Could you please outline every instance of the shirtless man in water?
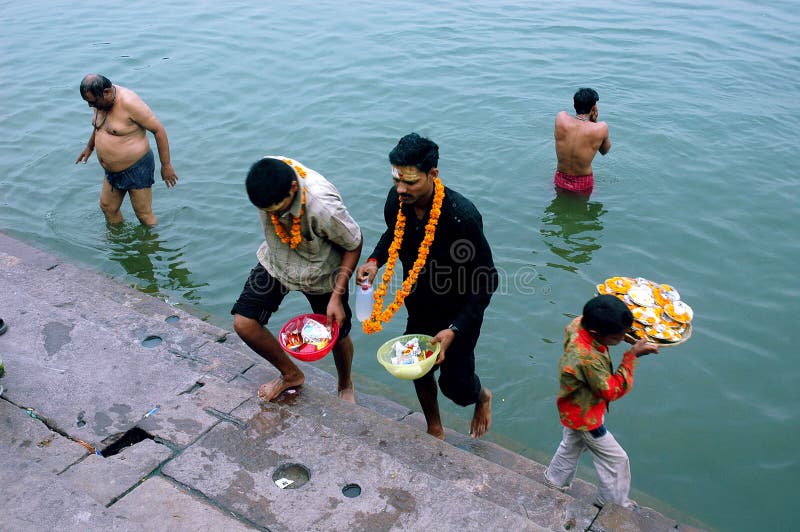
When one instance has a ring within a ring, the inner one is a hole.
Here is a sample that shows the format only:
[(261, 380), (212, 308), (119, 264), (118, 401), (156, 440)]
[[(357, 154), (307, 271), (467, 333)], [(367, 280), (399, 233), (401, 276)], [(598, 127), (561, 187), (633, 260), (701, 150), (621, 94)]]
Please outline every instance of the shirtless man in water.
[(555, 187), (582, 194), (591, 194), (594, 183), (592, 161), (598, 151), (604, 156), (611, 148), (608, 125), (604, 122), (597, 122), (598, 110), (596, 103), (599, 99), (597, 92), (590, 88), (580, 88), (574, 96), (575, 117), (564, 111), (559, 112), (556, 118), (554, 131), (556, 152), (558, 163), (554, 178)]
[(86, 146), (76, 161), (86, 163), (96, 146), (98, 159), (105, 172), (99, 203), (108, 223), (117, 224), (123, 221), (120, 209), (126, 193), (128, 192), (134, 212), (143, 225), (157, 225), (157, 219), (152, 210), (152, 186), (154, 182), (154, 159), (146, 132), (149, 131), (154, 134), (161, 164), (161, 176), (168, 187), (173, 187), (178, 179), (170, 161), (170, 150), (166, 131), (153, 112), (135, 92), (117, 85), (113, 85), (108, 78), (98, 74), (90, 74), (84, 77), (80, 85), (81, 96), (94, 111), (93, 120), (93, 131)]

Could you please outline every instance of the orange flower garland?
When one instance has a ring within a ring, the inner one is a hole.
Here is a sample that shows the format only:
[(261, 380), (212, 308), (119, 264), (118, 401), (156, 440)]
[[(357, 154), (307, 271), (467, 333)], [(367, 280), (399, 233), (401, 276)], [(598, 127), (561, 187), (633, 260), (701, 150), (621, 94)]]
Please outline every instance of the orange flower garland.
[[(305, 189), (300, 185), (302, 190), (301, 195), (301, 209), (298, 217), (292, 215), (293, 223), (292, 221), (291, 236), (287, 232), (281, 223), (278, 216), (274, 213), (269, 213), (277, 235), (283, 244), (289, 244), (290, 248), (294, 249), (299, 245), (302, 240), (301, 227), (301, 219), (304, 213), (305, 199)], [(306, 178), (306, 172), (299, 163), (295, 164), (291, 159), (285, 158), (279, 159), (293, 168), (297, 174), (302, 178)]]
[(425, 228), (425, 236), (420, 244), (417, 257), (409, 274), (395, 294), (394, 300), (383, 310), (383, 299), (387, 292), (388, 285), (391, 280), (398, 257), (404, 233), (406, 219), (401, 207), (398, 211), (394, 232), (394, 238), (388, 250), (388, 259), (381, 283), (374, 291), (374, 304), (371, 316), (361, 324), (365, 334), (371, 334), (382, 330), (382, 323), (388, 323), (399, 309), (410, 292), (426, 262), (435, 234), (445, 193), (443, 184), (439, 178), (434, 178), (434, 184), (435, 190), (428, 222)]

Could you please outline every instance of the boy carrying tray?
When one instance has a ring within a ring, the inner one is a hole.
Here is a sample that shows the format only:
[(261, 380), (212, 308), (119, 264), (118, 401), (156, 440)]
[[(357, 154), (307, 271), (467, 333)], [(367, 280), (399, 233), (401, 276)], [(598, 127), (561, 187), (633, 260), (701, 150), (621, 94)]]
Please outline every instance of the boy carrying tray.
[(608, 347), (620, 344), (633, 322), (632, 313), (622, 301), (612, 295), (599, 295), (588, 301), (583, 308), (583, 315), (573, 320), (566, 328), (564, 352), (559, 361), (560, 385), (557, 403), (561, 421), (564, 426), (562, 440), (545, 473), (546, 484), (563, 492), (569, 488), (575, 475), (580, 457), (588, 449), (591, 453), (599, 481), (595, 504), (601, 507), (607, 503), (614, 503), (630, 508), (636, 504), (628, 498), (631, 480), (628, 455), (604, 425), (608, 402), (619, 399), (632, 389), (636, 364), (639, 357), (658, 352), (658, 347), (644, 339), (637, 341), (623, 356), (622, 362), (614, 372)]

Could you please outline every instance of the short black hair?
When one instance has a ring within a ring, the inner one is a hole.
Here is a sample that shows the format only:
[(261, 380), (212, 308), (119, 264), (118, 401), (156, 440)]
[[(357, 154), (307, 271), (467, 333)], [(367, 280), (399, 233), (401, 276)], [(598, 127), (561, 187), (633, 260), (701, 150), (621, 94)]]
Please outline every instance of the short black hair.
[(266, 157), (259, 160), (251, 166), (246, 179), (246, 188), (250, 200), (257, 208), (266, 208), (282, 201), (289, 196), (292, 183), (296, 180), (296, 175), (291, 166), (279, 159)]
[(389, 160), (392, 165), (397, 166), (413, 166), (426, 173), (438, 166), (439, 153), (437, 144), (429, 139), (422, 137), (416, 133), (410, 133), (400, 139), (397, 145), (393, 148), (389, 154)]
[(627, 331), (631, 326), (633, 322), (633, 315), (624, 302), (612, 295), (598, 295), (587, 302), (584, 306), (581, 324), (586, 329), (601, 335), (616, 334)]
[(594, 89), (588, 88), (580, 88), (574, 95), (573, 99), (574, 103), (574, 107), (577, 114), (585, 114), (590, 112), (599, 99), (599, 95)]
[(81, 98), (88, 94), (92, 95), (96, 98), (102, 98), (105, 89), (109, 89), (113, 86), (110, 80), (104, 76), (99, 74), (89, 74), (84, 77), (80, 85), (80, 90)]

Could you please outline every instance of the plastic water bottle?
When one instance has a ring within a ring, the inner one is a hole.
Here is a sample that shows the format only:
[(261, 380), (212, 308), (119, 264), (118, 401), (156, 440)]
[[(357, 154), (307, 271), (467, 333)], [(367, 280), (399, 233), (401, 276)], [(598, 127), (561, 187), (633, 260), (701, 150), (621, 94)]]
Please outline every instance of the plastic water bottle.
[(357, 287), (355, 298), (355, 311), (357, 319), (362, 322), (369, 318), (372, 312), (374, 303), (373, 294), (373, 286), (367, 282), (365, 282)]

